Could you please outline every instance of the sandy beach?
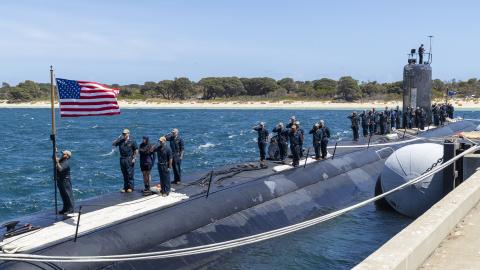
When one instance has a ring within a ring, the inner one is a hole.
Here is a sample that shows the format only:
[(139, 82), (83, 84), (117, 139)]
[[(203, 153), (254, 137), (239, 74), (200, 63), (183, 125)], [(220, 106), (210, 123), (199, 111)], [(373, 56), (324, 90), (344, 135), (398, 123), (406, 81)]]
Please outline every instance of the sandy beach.
[[(189, 100), (183, 101), (165, 101), (119, 100), (120, 107), (123, 109), (208, 109), (331, 109), (362, 109), (392, 107), (401, 106), (403, 102), (388, 102), (376, 101), (362, 102), (340, 103), (320, 101), (295, 101), (285, 100), (276, 102), (260, 101), (223, 101), (219, 102), (213, 101)], [(8, 103), (4, 100), (0, 102), (0, 108), (50, 108), (50, 101), (39, 101), (23, 103)], [(468, 101), (460, 100), (452, 100), (456, 109), (480, 110), (480, 102), (473, 100)], [(57, 102), (56, 107), (59, 106)], [(442, 102), (440, 100), (436, 102)]]

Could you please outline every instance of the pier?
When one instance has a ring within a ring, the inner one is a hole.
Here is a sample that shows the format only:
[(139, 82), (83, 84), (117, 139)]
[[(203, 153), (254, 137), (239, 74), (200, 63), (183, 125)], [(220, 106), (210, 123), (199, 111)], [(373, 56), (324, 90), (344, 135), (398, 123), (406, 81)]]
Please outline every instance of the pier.
[(465, 157), (464, 164), (464, 171), (475, 171), (465, 181), (427, 211), (354, 268), (356, 270), (370, 270), (387, 269), (392, 270), (429, 269), (478, 269), (480, 264), (480, 159), (480, 155), (474, 154)]

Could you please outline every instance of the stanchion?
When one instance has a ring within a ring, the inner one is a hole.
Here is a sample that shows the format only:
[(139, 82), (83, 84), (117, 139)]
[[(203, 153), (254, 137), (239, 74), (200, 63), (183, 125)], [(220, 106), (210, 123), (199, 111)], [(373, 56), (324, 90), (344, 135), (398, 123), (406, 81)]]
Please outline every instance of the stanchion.
[(309, 152), (310, 148), (307, 149), (307, 154), (305, 160), (303, 168), (305, 168), (307, 163), (308, 155), (309, 157)]
[(370, 134), (368, 142), (367, 149), (369, 149), (370, 144), (372, 135)]
[(210, 190), (211, 184), (213, 177), (214, 171), (212, 170), (210, 174), (210, 176), (207, 190), (206, 199), (208, 198)]
[(332, 157), (332, 161), (334, 159), (337, 147), (338, 143), (337, 141), (335, 144), (334, 151)]
[(79, 227), (80, 221), (82, 210), (82, 206), (80, 206), (79, 209), (78, 213), (78, 217), (77, 221), (75, 234), (74, 241), (75, 243), (77, 240)]

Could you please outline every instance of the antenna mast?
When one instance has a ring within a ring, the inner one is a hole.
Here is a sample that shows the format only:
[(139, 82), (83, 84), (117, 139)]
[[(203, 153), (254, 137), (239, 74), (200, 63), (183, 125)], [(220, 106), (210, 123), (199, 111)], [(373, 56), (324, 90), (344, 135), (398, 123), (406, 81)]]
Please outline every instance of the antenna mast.
[(434, 36), (432, 35), (430, 35), (428, 36), (429, 40), (429, 58), (428, 63), (431, 64), (433, 59), (432, 52), (432, 39)]

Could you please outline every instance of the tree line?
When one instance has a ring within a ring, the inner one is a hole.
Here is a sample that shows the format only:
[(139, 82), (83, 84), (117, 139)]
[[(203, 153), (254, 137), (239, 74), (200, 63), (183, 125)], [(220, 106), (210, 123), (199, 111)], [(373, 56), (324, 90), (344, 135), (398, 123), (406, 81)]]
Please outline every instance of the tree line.
[[(140, 84), (119, 85), (115, 84), (109, 86), (120, 89), (119, 99), (153, 99), (176, 100), (199, 99), (209, 100), (222, 99), (260, 98), (273, 99), (290, 99), (288, 98), (344, 101), (349, 102), (360, 100), (400, 100), (402, 95), (402, 82), (379, 83), (375, 81), (360, 82), (348, 75), (336, 80), (325, 78), (309, 81), (297, 81), (291, 78), (285, 78), (278, 80), (267, 77), (246, 78), (232, 77), (211, 77), (203, 78), (197, 82), (185, 77), (176, 78), (172, 80), (163, 80), (158, 82), (150, 81)], [(37, 83), (29, 79), (14, 86), (3, 82), (0, 89), (0, 99), (12, 103), (49, 99), (50, 85), (46, 83)], [(434, 97), (441, 98), (449, 90), (456, 91), (458, 97), (480, 97), (480, 81), (475, 78), (464, 81), (443, 81), (435, 78), (432, 83)]]

